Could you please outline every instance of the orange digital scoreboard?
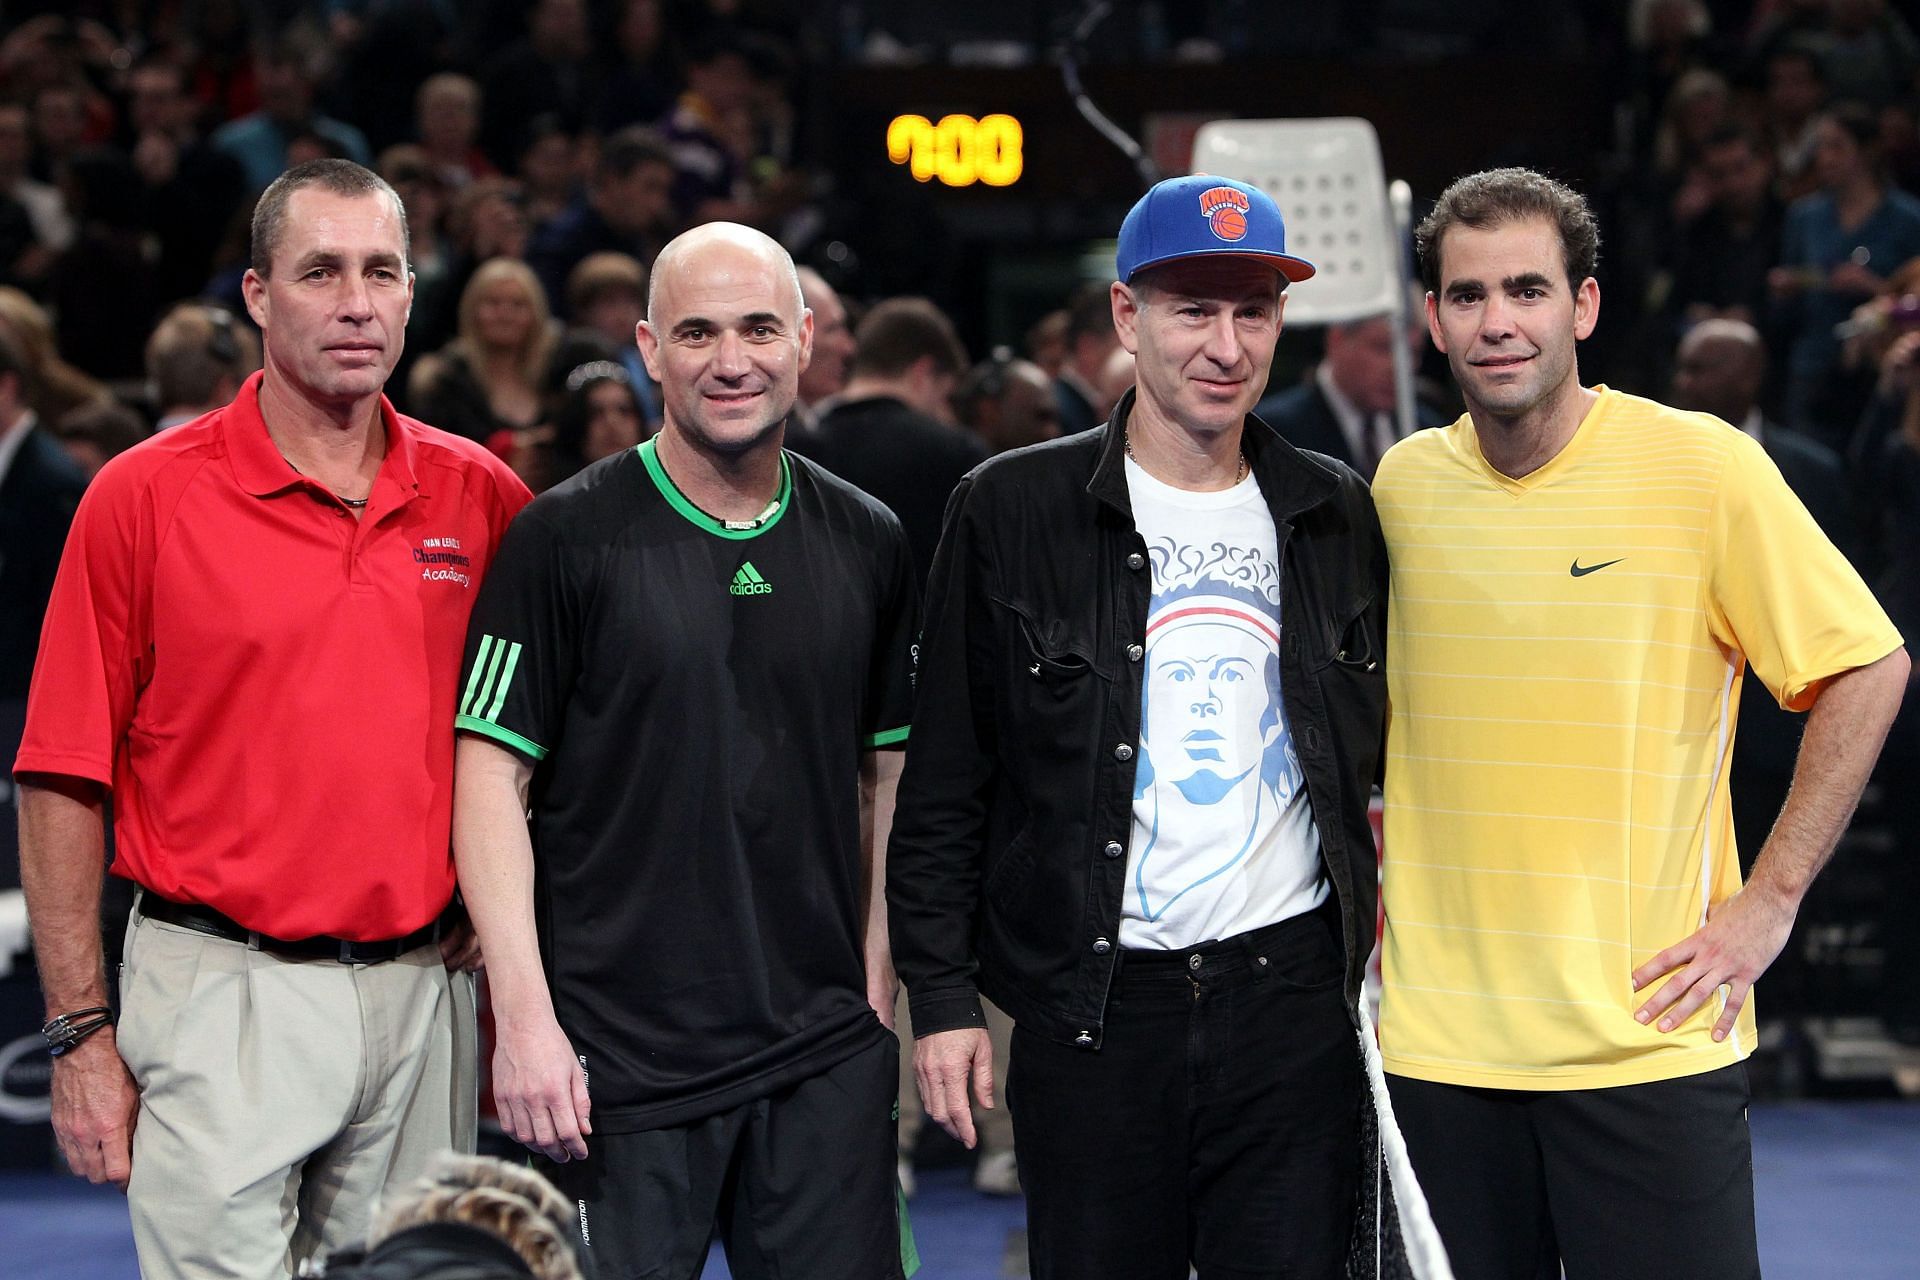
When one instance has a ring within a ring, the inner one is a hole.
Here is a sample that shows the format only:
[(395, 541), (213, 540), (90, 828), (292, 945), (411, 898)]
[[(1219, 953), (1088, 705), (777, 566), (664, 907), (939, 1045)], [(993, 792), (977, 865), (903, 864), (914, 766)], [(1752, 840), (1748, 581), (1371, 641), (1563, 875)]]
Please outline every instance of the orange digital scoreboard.
[(918, 114), (898, 114), (886, 125), (887, 158), (895, 165), (906, 167), (919, 183), (935, 181), (950, 187), (1008, 187), (1019, 181), (1025, 169), (1024, 130), (1019, 120), (1008, 114), (996, 113), (978, 117), (962, 114), (946, 114), (936, 122)]

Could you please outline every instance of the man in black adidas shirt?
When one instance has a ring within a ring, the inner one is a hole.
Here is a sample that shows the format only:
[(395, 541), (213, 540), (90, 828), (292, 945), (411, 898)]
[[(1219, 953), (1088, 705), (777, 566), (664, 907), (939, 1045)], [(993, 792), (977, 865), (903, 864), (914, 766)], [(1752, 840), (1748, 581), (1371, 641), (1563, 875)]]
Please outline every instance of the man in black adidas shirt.
[(775, 242), (742, 226), (709, 223), (678, 238), (658, 258), (639, 348), (664, 397), (664, 426), (655, 440), (594, 465), (537, 500), (508, 531), (474, 610), (459, 710), (454, 846), (463, 887), (488, 958), (496, 1024), (495, 1093), (507, 1132), (555, 1162), (546, 1170), (578, 1206), (586, 1245), (601, 1276), (692, 1277), (717, 1225), (736, 1277), (900, 1277), (913, 1261), (893, 1182), (894, 1000), (878, 862), (908, 719), (915, 604), (910, 555), (898, 522), (881, 504), (782, 448), (783, 429), (813, 337), (790, 260)]

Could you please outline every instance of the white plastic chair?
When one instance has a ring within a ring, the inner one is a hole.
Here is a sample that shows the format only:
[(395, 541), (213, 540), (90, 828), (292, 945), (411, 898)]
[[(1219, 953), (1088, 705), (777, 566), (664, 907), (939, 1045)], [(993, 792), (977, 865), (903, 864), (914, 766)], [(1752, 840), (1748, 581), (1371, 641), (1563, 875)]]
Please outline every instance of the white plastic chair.
[[(1192, 171), (1230, 177), (1265, 190), (1277, 203), (1286, 222), (1288, 250), (1316, 264), (1317, 275), (1290, 288), (1285, 321), (1290, 325), (1339, 324), (1381, 315), (1391, 317), (1399, 333), (1408, 322), (1408, 229), (1411, 196), (1403, 182), (1387, 186), (1376, 130), (1363, 118), (1211, 121), (1195, 135)], [(1412, 364), (1404, 342), (1395, 342), (1394, 351), (1399, 433), (1404, 436), (1414, 429)]]

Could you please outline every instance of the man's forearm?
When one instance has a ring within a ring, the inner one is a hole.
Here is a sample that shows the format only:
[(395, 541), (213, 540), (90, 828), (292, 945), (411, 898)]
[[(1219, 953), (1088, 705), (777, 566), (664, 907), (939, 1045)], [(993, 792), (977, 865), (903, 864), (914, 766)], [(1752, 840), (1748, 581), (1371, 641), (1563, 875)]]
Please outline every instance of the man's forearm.
[(105, 853), (104, 789), (91, 780), (43, 775), (20, 783), (18, 794), (21, 874), (35, 951), (48, 1016), (107, 1004), (107, 987), (99, 916)]
[(863, 949), (870, 977), (879, 966), (892, 982), (893, 968), (888, 938), (886, 886), (886, 852), (891, 831), (904, 752), (897, 750), (877, 750), (864, 753), (861, 760), (862, 846), (865, 873), (862, 887)]
[(1827, 684), (1809, 713), (1788, 797), (1753, 867), (1749, 887), (1776, 895), (1795, 908), (1833, 851), (1858, 802), (1904, 694), (1910, 663), (1904, 648), (1874, 663), (1843, 673)]
[(526, 797), (532, 769), (503, 748), (470, 736), (462, 736), (456, 748), (453, 841), (458, 879), (466, 906), (482, 945), (494, 1005), (502, 1019), (544, 1012), (551, 1017), (552, 1005), (539, 958), (533, 903), (533, 856), (526, 818)]

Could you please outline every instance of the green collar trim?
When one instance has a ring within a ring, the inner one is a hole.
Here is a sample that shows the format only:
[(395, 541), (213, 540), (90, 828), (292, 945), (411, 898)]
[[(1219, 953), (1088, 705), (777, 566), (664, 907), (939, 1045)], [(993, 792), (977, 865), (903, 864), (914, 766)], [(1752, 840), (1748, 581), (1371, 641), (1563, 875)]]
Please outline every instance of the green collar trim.
[(745, 540), (758, 537), (773, 528), (785, 514), (790, 504), (792, 485), (789, 460), (783, 450), (780, 459), (780, 482), (774, 501), (776, 509), (765, 521), (751, 528), (730, 528), (692, 503), (675, 485), (657, 457), (656, 439), (650, 438), (635, 447), (650, 477), (669, 505), (691, 524), (712, 535), (729, 540)]

